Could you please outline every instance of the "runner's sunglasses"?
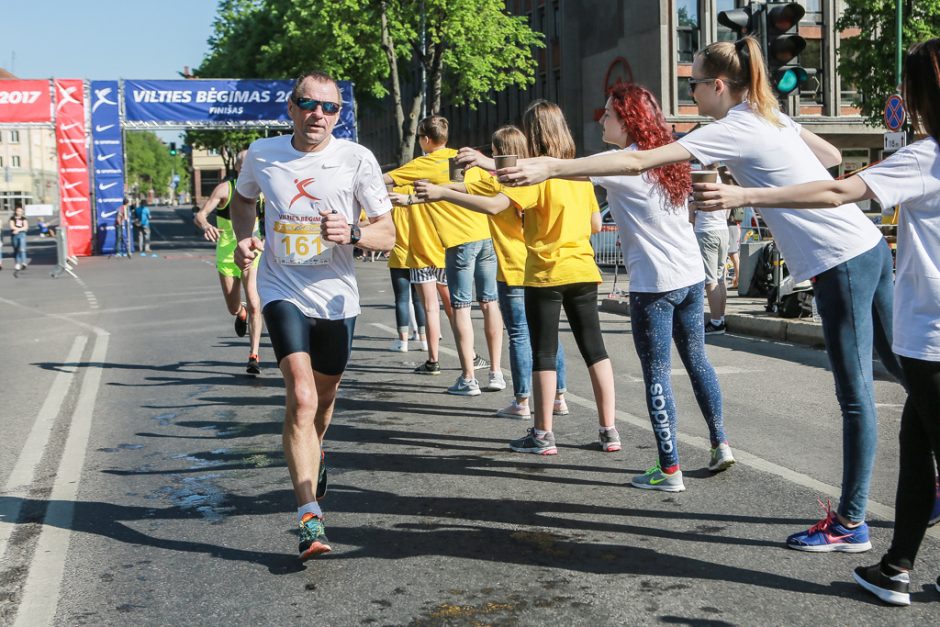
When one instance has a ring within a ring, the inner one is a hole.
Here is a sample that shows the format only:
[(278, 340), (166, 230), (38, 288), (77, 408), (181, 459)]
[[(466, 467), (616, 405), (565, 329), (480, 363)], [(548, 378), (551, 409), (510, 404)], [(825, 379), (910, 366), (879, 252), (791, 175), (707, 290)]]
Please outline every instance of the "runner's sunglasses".
[(334, 115), (340, 111), (341, 105), (338, 103), (307, 98), (293, 98), (293, 102), (301, 109), (307, 111), (315, 111), (318, 106), (322, 109), (323, 113), (327, 115)]

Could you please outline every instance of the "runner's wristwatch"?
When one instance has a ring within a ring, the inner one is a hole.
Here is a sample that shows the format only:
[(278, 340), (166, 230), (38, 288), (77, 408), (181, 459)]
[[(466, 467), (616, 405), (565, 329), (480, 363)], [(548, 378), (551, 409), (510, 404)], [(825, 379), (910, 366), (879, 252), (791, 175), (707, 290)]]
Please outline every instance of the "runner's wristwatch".
[(357, 245), (361, 238), (361, 231), (360, 227), (356, 224), (350, 224), (350, 245)]

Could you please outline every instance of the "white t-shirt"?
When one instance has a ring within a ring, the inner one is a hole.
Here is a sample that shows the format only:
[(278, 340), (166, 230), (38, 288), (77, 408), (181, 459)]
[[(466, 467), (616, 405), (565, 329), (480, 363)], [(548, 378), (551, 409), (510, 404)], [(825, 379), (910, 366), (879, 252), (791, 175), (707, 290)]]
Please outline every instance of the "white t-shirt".
[[(777, 112), (783, 127), (777, 127), (751, 111), (746, 102), (731, 109), (725, 117), (711, 124), (694, 130), (677, 141), (704, 165), (722, 161), (740, 185), (748, 187), (772, 187), (832, 179), (830, 175), (800, 136), (801, 127), (786, 115)], [(791, 274), (797, 282), (808, 279), (873, 248), (883, 237), (878, 229), (854, 204), (826, 210), (761, 209), (761, 214), (783, 254)]]
[[(610, 209), (619, 229), (622, 250), (630, 279), (629, 288), (631, 292), (660, 293), (690, 286), (705, 280), (701, 254), (691, 225), (688, 220), (688, 211), (685, 203), (680, 207), (671, 207), (659, 188), (645, 174), (640, 176), (620, 176), (592, 177), (591, 181), (607, 190)], [(638, 150), (635, 144), (625, 150)]]
[(928, 361), (940, 361), (940, 147), (932, 137), (914, 143), (900, 150), (881, 162), (858, 174), (884, 208), (901, 204), (898, 227), (896, 271), (893, 317), (893, 351), (898, 355)]
[(256, 198), (262, 192), (265, 197), (265, 248), (258, 274), (258, 291), (263, 305), (276, 300), (286, 300), (294, 304), (308, 317), (334, 320), (352, 317), (360, 313), (358, 289), (355, 279), (352, 245), (321, 248), (319, 237), (320, 210), (334, 210), (342, 214), (350, 225), (357, 223), (361, 206), (369, 217), (377, 217), (392, 210), (379, 166), (373, 154), (366, 148), (343, 139), (331, 138), (326, 148), (317, 152), (300, 152), (293, 148), (290, 135), (255, 140), (250, 146), (237, 182), (237, 191), (247, 198)]
[(695, 211), (694, 233), (705, 233), (714, 231), (727, 232), (727, 222), (729, 211)]

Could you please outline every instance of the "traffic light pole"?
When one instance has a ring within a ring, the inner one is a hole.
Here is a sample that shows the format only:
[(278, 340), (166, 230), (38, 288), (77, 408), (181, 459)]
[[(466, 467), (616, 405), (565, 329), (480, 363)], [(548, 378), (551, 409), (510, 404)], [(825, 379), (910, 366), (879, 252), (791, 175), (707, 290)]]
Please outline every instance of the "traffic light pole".
[(895, 68), (896, 84), (900, 89), (902, 69), (902, 55), (903, 17), (902, 4), (901, 0), (896, 0), (896, 61)]

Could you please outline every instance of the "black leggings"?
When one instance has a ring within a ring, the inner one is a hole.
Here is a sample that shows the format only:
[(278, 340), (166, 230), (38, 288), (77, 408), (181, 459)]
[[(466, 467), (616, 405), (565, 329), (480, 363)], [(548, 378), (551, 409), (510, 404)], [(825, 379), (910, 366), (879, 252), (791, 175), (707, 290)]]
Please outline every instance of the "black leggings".
[(936, 496), (936, 471), (935, 462), (940, 456), (940, 377), (940, 362), (899, 357), (909, 392), (901, 417), (900, 442), (900, 463), (896, 501), (896, 518), (892, 543), (887, 555), (889, 563), (907, 569), (911, 569), (924, 536)]
[(560, 313), (563, 306), (580, 352), (588, 367), (608, 358), (600, 328), (597, 304), (597, 283), (577, 283), (550, 287), (525, 287), (525, 307), (533, 358), (533, 371), (555, 371)]

